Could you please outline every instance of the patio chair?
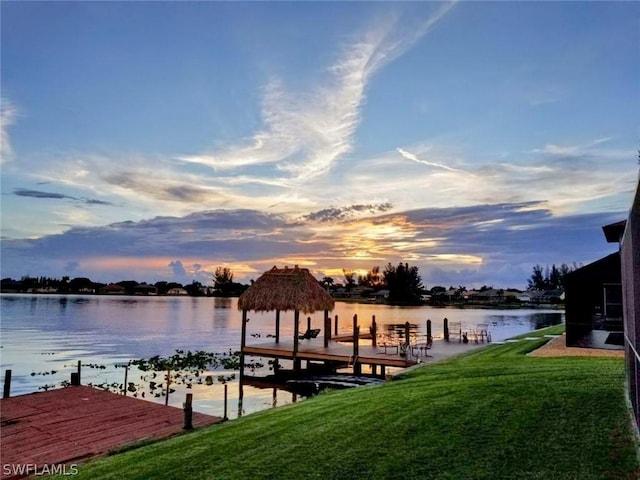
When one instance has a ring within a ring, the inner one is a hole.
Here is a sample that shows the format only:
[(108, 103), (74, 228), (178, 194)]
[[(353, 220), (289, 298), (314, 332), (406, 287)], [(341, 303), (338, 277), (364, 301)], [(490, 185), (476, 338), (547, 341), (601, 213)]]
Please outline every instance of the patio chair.
[(322, 329), (309, 329), (303, 334), (298, 336), (299, 339), (308, 339), (317, 338), (317, 337)]
[(389, 349), (394, 350), (393, 354), (399, 354), (399, 347), (397, 341), (392, 338), (391, 336), (387, 335), (379, 335), (380, 339), (376, 342), (378, 347), (384, 348), (384, 354), (387, 354)]

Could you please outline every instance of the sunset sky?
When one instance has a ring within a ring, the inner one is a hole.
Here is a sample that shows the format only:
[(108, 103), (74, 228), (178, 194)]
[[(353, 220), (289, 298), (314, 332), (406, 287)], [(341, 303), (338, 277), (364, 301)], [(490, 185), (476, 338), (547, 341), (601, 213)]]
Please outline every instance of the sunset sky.
[(209, 281), (216, 266), (231, 266), (237, 281), (247, 281), (273, 266), (307, 266), (318, 279), (328, 275), (341, 282), (343, 268), (359, 270), (405, 261), (418, 266), (425, 285), (524, 287), (534, 264), (588, 263), (618, 248), (606, 242), (600, 226), (626, 218), (638, 178), (638, 151), (640, 135), (640, 2), (631, 2), (105, 2), (1, 2), (1, 16), (2, 278), (29, 275), (89, 277), (95, 281)]

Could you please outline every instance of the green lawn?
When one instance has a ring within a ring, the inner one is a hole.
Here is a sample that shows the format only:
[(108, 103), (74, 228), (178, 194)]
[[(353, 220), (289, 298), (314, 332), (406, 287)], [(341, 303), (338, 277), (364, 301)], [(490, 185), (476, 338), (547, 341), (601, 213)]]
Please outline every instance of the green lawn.
[[(381, 386), (326, 393), (300, 403), (265, 411), (175, 438), (138, 448), (81, 466), (78, 478), (97, 479), (350, 479), (634, 479), (639, 471), (634, 440), (624, 396), (624, 367), (622, 359), (600, 358), (530, 358), (524, 354), (547, 341), (542, 339), (488, 347), (436, 365), (415, 369), (398, 379)], [(557, 326), (537, 334), (561, 331)]]

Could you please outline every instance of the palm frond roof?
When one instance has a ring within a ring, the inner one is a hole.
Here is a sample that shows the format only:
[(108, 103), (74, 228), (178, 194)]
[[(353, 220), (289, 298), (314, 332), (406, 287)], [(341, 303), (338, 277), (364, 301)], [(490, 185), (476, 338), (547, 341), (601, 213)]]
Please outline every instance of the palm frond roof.
[(334, 306), (334, 300), (311, 274), (308, 269), (298, 267), (279, 269), (275, 266), (270, 270), (264, 273), (238, 298), (238, 309), (248, 311), (299, 310), (306, 314), (312, 313), (315, 311), (332, 310)]

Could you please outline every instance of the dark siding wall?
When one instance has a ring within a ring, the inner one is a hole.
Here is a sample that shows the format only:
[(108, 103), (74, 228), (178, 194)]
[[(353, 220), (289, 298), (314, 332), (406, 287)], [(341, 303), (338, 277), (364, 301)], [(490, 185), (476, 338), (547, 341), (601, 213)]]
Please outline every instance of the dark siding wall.
[(621, 247), (622, 280), (623, 284), (623, 300), (626, 356), (627, 368), (627, 376), (629, 384), (629, 391), (637, 424), (640, 426), (640, 184), (636, 192), (635, 199), (628, 219)]
[(604, 284), (619, 284), (621, 280), (620, 254), (617, 252), (568, 274), (565, 279), (566, 340), (568, 346), (572, 346), (578, 340), (593, 329), (593, 316), (604, 312)]

